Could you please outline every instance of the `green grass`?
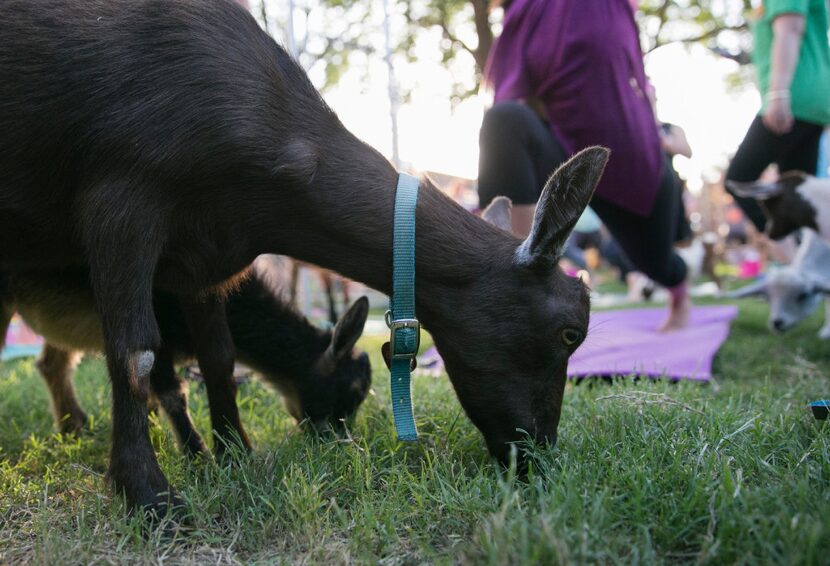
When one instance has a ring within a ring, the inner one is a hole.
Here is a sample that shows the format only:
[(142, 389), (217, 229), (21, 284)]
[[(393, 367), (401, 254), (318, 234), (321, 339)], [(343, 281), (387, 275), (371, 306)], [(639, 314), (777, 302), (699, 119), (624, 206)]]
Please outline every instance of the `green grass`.
[[(810, 400), (830, 397), (830, 347), (816, 338), (821, 313), (782, 339), (765, 331), (766, 306), (746, 300), (716, 363), (716, 381), (709, 385), (641, 381), (568, 387), (557, 448), (537, 452), (529, 481), (521, 482), (493, 466), (477, 431), (464, 416), (446, 378), (418, 377), (415, 386), (416, 413), (423, 438), (417, 445), (396, 443), (389, 413), (387, 377), (377, 353), (380, 340), (363, 339), (376, 367), (374, 391), (351, 428), (351, 439), (312, 438), (299, 432), (282, 408), (279, 398), (256, 382), (240, 389), (241, 412), (257, 452), (235, 467), (221, 467), (209, 462), (188, 462), (178, 452), (166, 421), (156, 419), (151, 430), (162, 468), (186, 500), (190, 527), (172, 539), (159, 535), (143, 536), (139, 520), (125, 517), (124, 502), (112, 496), (105, 481), (110, 429), (109, 389), (102, 360), (93, 358), (81, 364), (76, 381), (82, 405), (91, 416), (90, 432), (77, 439), (54, 434), (46, 391), (30, 360), (0, 365), (0, 563), (182, 562), (213, 563), (438, 563), (513, 564), (590, 563), (826, 564), (830, 553), (830, 427), (813, 419), (804, 406)], [(198, 427), (209, 430), (204, 390), (191, 384), (191, 405)]]

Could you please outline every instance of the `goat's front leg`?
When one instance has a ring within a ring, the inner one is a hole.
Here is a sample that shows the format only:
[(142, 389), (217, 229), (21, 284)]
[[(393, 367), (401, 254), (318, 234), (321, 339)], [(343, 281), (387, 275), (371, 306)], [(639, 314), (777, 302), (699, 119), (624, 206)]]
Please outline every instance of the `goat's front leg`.
[(91, 194), (86, 213), (91, 219), (106, 218), (106, 222), (89, 221), (83, 234), (97, 309), (101, 318), (107, 364), (112, 384), (112, 443), (109, 476), (117, 493), (123, 493), (131, 508), (142, 508), (157, 517), (164, 515), (171, 503), (178, 504), (178, 500), (158, 464), (149, 436), (148, 403), (151, 371), (161, 342), (153, 308), (153, 276), (162, 245), (161, 232), (153, 222), (157, 220), (135, 203), (119, 208), (107, 207), (117, 195), (115, 188), (112, 192)]
[(64, 350), (47, 342), (44, 347), (36, 365), (48, 387), (51, 399), (56, 427), (63, 433), (79, 433), (87, 422), (87, 416), (81, 408), (76, 395), (72, 380), (75, 368), (82, 356), (81, 352)]
[(237, 444), (249, 451), (251, 446), (240, 420), (236, 399), (237, 387), (233, 377), (235, 354), (234, 344), (227, 321), (224, 303), (218, 297), (209, 296), (199, 300), (185, 301), (182, 304), (200, 368), (205, 380), (214, 435), (214, 451), (218, 457), (222, 457), (230, 444)]
[(819, 338), (825, 340), (830, 339), (830, 298), (825, 300), (825, 322), (823, 326), (819, 332)]
[(157, 352), (151, 378), (153, 393), (166, 413), (172, 424), (179, 444), (188, 456), (194, 456), (208, 452), (201, 436), (195, 428), (188, 409), (188, 394), (186, 382), (176, 375), (173, 359), (168, 349), (163, 347)]

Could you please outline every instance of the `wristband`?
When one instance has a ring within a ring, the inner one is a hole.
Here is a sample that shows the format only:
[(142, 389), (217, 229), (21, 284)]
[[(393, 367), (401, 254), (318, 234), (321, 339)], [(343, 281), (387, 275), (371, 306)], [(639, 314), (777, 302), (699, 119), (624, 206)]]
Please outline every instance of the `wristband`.
[(764, 97), (766, 101), (782, 100), (783, 99), (789, 100), (791, 98), (791, 94), (789, 90), (774, 90), (768, 92)]

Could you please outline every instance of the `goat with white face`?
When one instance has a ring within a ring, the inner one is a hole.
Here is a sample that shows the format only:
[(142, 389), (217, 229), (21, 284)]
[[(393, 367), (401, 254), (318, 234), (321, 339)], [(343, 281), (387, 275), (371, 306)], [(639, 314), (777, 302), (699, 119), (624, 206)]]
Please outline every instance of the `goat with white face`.
[[(728, 295), (731, 299), (758, 295), (766, 297), (770, 305), (768, 324), (771, 331), (781, 333), (791, 329), (814, 312), (820, 304), (823, 297), (830, 294), (830, 246), (813, 231), (808, 229), (802, 229), (802, 240), (792, 264), (778, 268), (771, 268), (764, 279), (742, 288)], [(826, 321), (819, 332), (819, 338), (830, 339), (830, 299), (826, 299)]]

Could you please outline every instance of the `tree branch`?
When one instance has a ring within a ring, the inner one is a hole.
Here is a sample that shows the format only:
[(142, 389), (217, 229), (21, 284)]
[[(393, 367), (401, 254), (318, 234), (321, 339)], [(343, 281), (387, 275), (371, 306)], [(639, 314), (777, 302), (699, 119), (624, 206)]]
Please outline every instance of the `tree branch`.
[(725, 31), (743, 31), (748, 29), (748, 23), (744, 23), (734, 26), (716, 27), (709, 30), (698, 35), (688, 37), (670, 41), (664, 43), (660, 42), (658, 38), (654, 46), (647, 51), (647, 54), (654, 50), (670, 43), (694, 43), (715, 37)]
[(494, 40), (492, 28), (490, 27), (489, 14), (489, 0), (472, 0), (474, 15), (474, 22), (476, 27), (478, 39), (478, 45), (474, 55), (479, 72), (483, 73)]
[(468, 52), (474, 57), (476, 57), (476, 50), (468, 45), (462, 40), (453, 34), (447, 25), (445, 21), (441, 21), (438, 25), (442, 30), (443, 35), (452, 42), (458, 45)]
[(667, 13), (669, 6), (672, 2), (672, 0), (664, 0), (663, 3), (657, 11), (656, 15), (659, 19), (659, 23), (657, 31), (654, 37), (655, 39), (654, 45), (650, 47), (649, 52), (654, 49), (662, 45), (660, 38), (662, 30), (667, 22)]

